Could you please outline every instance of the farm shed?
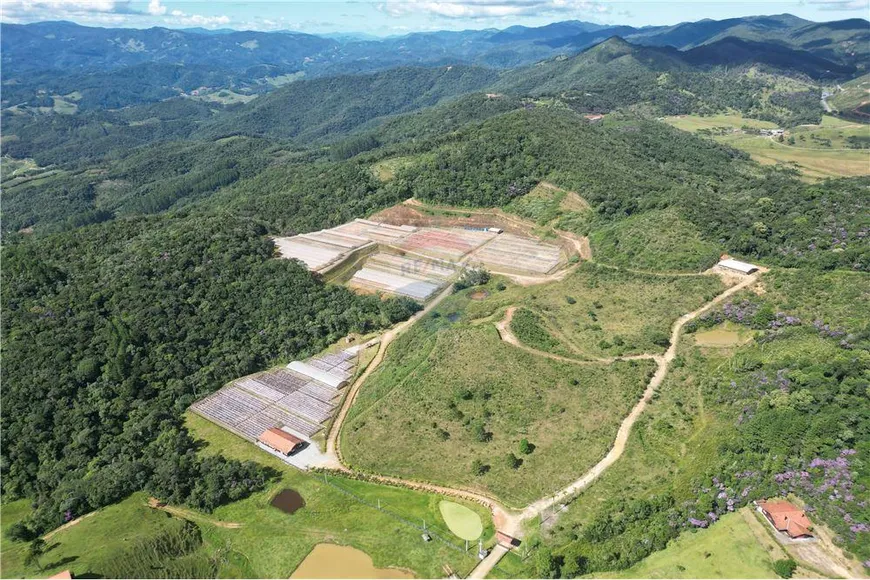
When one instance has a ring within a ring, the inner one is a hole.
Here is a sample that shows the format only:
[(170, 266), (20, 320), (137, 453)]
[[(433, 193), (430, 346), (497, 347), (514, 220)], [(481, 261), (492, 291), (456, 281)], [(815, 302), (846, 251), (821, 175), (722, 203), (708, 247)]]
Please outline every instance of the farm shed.
[(341, 388), (347, 384), (347, 378), (322, 369), (308, 363), (299, 361), (294, 361), (287, 365), (287, 368), (297, 373), (307, 376), (333, 388)]
[(303, 444), (302, 440), (283, 430), (276, 427), (265, 430), (258, 438), (259, 442), (285, 455), (289, 455), (295, 451), (299, 446)]
[(777, 531), (785, 533), (791, 538), (811, 538), (812, 525), (810, 521), (803, 510), (789, 502), (784, 500), (768, 500), (756, 502), (757, 507)]
[(743, 273), (744, 274), (751, 274), (758, 271), (758, 266), (737, 260), (729, 258), (719, 261), (718, 266)]

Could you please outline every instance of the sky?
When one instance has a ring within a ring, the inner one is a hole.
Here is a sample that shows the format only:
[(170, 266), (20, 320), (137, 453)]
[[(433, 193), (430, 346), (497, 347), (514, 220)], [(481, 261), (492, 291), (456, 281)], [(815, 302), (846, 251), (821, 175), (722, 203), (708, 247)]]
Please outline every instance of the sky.
[(379, 36), (397, 35), (420, 31), (502, 28), (514, 25), (539, 26), (557, 21), (574, 19), (605, 24), (625, 24), (635, 26), (673, 24), (705, 18), (720, 19), (750, 15), (790, 13), (812, 21), (826, 21), (870, 16), (870, 0), (773, 0), (765, 2), (739, 1), (698, 1), (664, 2), (657, 0), (369, 0), (328, 0), (324, 1), (274, 0), (251, 0), (244, 2), (229, 0), (0, 0), (0, 18), (3, 22), (20, 23), (49, 20), (67, 20), (90, 26), (145, 28), (155, 26), (174, 28), (202, 27), (211, 29), (224, 28), (267, 31), (290, 30), (315, 34), (334, 33), (362, 33)]

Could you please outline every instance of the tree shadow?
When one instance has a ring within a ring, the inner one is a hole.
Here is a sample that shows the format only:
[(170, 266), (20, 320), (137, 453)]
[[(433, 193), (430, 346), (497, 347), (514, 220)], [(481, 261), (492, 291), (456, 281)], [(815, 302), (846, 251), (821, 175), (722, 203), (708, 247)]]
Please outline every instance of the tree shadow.
[(77, 560), (79, 556), (68, 556), (47, 564), (42, 569), (46, 570), (63, 567), (68, 564)]

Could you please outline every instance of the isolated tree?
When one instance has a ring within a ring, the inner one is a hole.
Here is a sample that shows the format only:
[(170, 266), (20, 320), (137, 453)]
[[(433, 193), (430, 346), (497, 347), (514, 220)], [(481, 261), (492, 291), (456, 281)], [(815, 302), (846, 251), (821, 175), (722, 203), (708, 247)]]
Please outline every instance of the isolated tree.
[(505, 462), (507, 466), (511, 469), (518, 469), (522, 463), (522, 460), (517, 457), (514, 453), (510, 452), (505, 455)]
[(42, 566), (39, 559), (45, 554), (47, 548), (45, 540), (41, 538), (36, 538), (30, 542), (25, 560), (25, 565), (27, 566), (36, 565), (37, 569), (42, 570)]

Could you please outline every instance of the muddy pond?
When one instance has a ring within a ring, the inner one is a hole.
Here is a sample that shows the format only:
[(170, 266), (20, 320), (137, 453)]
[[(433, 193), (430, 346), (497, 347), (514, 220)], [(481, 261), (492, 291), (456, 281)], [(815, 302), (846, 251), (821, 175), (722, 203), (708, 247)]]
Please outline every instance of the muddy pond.
[(342, 546), (326, 543), (316, 545), (291, 575), (291, 578), (305, 578), (320, 579), (327, 578), (372, 579), (380, 578), (389, 579), (399, 579), (414, 578), (413, 574), (405, 570), (390, 568), (375, 568), (371, 557), (363, 551), (347, 546)]
[(285, 489), (281, 491), (271, 500), (270, 505), (277, 508), (283, 512), (291, 515), (305, 506), (304, 498), (295, 490), (291, 489)]
[(695, 341), (696, 345), (706, 347), (723, 347), (738, 346), (746, 343), (752, 340), (752, 333), (744, 328), (735, 325), (725, 324), (706, 330), (695, 333)]

